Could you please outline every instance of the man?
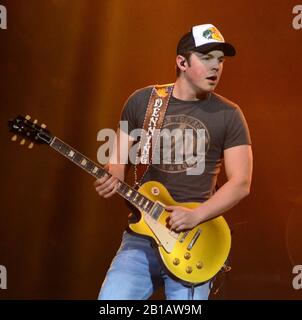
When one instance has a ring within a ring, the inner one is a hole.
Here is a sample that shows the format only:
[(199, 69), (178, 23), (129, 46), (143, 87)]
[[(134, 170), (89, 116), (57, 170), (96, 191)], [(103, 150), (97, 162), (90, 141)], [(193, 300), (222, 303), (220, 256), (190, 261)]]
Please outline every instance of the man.
[[(252, 172), (252, 156), (250, 136), (243, 114), (237, 105), (213, 92), (221, 76), (225, 56), (235, 56), (235, 48), (230, 44), (225, 42), (221, 34), (216, 27), (210, 24), (206, 24), (193, 27), (191, 31), (183, 36), (178, 43), (176, 60), (177, 76), (165, 115), (162, 130), (179, 128), (183, 130), (189, 128), (195, 133), (200, 129), (204, 131), (204, 169), (198, 174), (188, 174), (198, 164), (193, 156), (182, 163), (174, 161), (178, 152), (186, 152), (177, 150), (176, 138), (174, 140), (175, 158), (168, 164), (164, 161), (152, 163), (145, 173), (142, 182), (153, 180), (161, 182), (177, 202), (203, 202), (196, 209), (189, 209), (179, 206), (169, 206), (170, 216), (169, 222), (171, 229), (177, 232), (194, 227), (198, 224), (221, 214), (235, 205), (243, 198), (249, 194)], [(210, 291), (210, 282), (200, 284), (192, 288), (171, 277), (162, 267), (150, 240), (125, 230), (121, 246), (109, 269), (99, 295), (99, 299), (148, 299), (159, 286), (164, 285), (167, 299), (207, 299)], [(126, 137), (133, 141), (129, 134), (132, 130), (143, 127), (146, 111), (152, 88), (148, 87), (139, 90), (131, 95), (124, 107), (121, 119), (129, 122), (129, 131), (118, 130), (117, 146), (120, 139)], [(125, 164), (109, 164), (109, 171), (113, 177), (103, 177), (95, 182), (96, 191), (101, 197), (110, 198), (116, 191), (118, 178), (124, 180)], [(216, 180), (223, 160), (228, 181), (215, 192)], [(193, 139), (194, 155), (200, 143), (195, 134)], [(122, 146), (122, 153), (126, 153), (132, 145)], [(165, 155), (165, 151), (161, 156), (161, 161)]]

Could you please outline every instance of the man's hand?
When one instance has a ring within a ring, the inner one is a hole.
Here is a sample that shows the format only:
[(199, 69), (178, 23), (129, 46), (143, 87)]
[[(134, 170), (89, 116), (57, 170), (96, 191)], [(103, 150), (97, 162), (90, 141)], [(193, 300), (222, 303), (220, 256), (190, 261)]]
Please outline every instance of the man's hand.
[(117, 177), (111, 176), (110, 178), (110, 176), (106, 174), (105, 176), (95, 181), (94, 184), (96, 192), (101, 196), (105, 198), (108, 198), (112, 196), (116, 191), (118, 187), (118, 183), (119, 179)]
[(168, 211), (171, 211), (169, 222), (169, 224), (173, 230), (177, 231), (181, 231), (194, 228), (199, 222), (199, 217), (197, 213), (192, 209), (187, 208), (180, 206), (167, 206), (164, 208)]

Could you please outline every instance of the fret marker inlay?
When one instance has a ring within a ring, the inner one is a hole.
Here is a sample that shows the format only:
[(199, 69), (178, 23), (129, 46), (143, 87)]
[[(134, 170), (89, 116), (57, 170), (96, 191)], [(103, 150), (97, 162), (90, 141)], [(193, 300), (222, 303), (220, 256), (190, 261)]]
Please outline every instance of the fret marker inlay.
[(75, 152), (71, 150), (70, 150), (68, 154), (68, 156), (72, 158), (75, 154)]
[(83, 166), (86, 166), (87, 162), (86, 158), (85, 160), (84, 158), (81, 162), (82, 167)]
[(130, 197), (133, 191), (130, 189), (129, 189), (126, 195), (128, 197)]

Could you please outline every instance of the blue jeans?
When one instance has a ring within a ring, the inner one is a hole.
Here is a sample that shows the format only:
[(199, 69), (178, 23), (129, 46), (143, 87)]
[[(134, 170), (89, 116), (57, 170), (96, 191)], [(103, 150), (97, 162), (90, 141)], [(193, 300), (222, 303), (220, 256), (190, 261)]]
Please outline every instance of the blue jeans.
[(147, 300), (159, 287), (164, 285), (165, 291), (166, 300), (207, 300), (210, 292), (210, 281), (193, 287), (183, 285), (182, 283), (170, 277), (163, 268), (155, 250), (152, 246), (151, 240), (135, 234), (125, 231), (123, 235), (121, 246), (113, 260), (107, 274), (100, 291), (98, 299), (103, 300)]

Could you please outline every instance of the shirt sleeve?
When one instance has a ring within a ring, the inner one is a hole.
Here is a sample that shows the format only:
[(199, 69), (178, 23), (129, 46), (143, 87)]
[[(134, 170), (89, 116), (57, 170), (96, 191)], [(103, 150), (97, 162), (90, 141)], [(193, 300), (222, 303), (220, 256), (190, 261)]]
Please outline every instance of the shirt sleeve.
[(226, 124), (226, 130), (224, 142), (224, 149), (225, 149), (240, 145), (251, 145), (251, 139), (249, 129), (245, 118), (241, 110), (238, 106), (225, 114), (225, 118)]
[(138, 127), (137, 114), (138, 103), (137, 101), (136, 92), (135, 92), (129, 96), (125, 103), (121, 113), (120, 120), (123, 121), (127, 121), (128, 125), (128, 131), (127, 129), (126, 131), (124, 126), (120, 126), (122, 130), (129, 135), (130, 135), (131, 131), (137, 128)]

